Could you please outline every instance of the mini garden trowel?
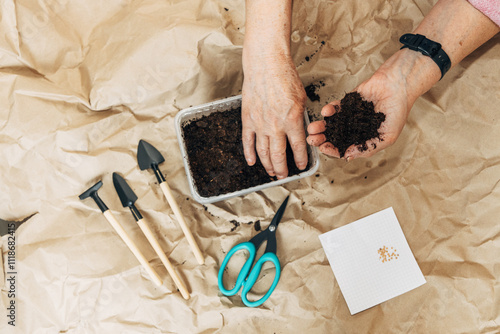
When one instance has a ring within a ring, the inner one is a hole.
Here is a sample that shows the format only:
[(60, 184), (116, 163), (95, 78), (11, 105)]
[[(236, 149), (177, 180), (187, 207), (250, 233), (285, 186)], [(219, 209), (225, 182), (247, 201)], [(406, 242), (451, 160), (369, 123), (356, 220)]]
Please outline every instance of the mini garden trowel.
[(136, 195), (124, 179), (118, 173), (113, 173), (113, 181), (115, 188), (123, 206), (124, 207), (129, 207), (137, 223), (164, 265), (184, 298), (189, 300), (190, 296), (189, 293), (172, 266), (162, 249), (158, 241), (134, 204), (137, 199)]
[(138, 147), (137, 156), (139, 166), (141, 170), (149, 169), (150, 167), (154, 171), (161, 189), (174, 213), (175, 216), (199, 264), (204, 264), (204, 258), (190, 230), (187, 225), (185, 220), (175, 199), (170, 188), (167, 183), (165, 178), (159, 169), (158, 165), (166, 160), (157, 149), (150, 144), (143, 140), (140, 140)]
[(96, 203), (105, 217), (132, 252), (148, 273), (153, 280), (158, 286), (162, 286), (162, 281), (156, 272), (151, 266), (147, 260), (134, 242), (126, 232), (99, 196), (97, 192), (102, 185), (102, 181), (99, 181), (94, 185), (80, 195), (79, 197), (82, 201), (90, 196)]

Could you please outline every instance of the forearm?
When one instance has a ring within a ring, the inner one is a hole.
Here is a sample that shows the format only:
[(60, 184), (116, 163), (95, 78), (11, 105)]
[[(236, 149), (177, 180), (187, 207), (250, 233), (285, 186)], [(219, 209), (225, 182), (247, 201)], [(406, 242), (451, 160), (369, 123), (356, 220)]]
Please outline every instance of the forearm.
[(271, 1), (265, 0), (246, 0), (246, 13), (245, 34), (243, 52), (243, 67), (250, 66), (251, 60), (271, 57), (284, 57), (291, 58), (290, 49), (291, 20), (292, 0), (275, 0)]
[(476, 9), (465, 0), (440, 0), (432, 9), (417, 28), (414, 33), (421, 34), (432, 40), (439, 42), (447, 53), (451, 60), (452, 66), (456, 65), (464, 58), (500, 31), (500, 28), (486, 16)]
[[(443, 49), (450, 58), (452, 67), (456, 65), (465, 57), (500, 31), (500, 28), (487, 17), (477, 10), (465, 0), (439, 0), (413, 33), (423, 35), (432, 40), (441, 44)], [(394, 55), (381, 67), (382, 71), (394, 70), (399, 71), (406, 76), (410, 107), (414, 100), (427, 91), (441, 78), (441, 73), (439, 68), (432, 59), (417, 52), (408, 49), (404, 49), (399, 51)]]

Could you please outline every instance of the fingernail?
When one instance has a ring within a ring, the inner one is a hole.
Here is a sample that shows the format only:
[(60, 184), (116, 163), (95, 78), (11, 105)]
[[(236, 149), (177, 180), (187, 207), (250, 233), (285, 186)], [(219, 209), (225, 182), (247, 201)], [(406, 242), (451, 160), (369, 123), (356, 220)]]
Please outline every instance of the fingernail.
[(287, 176), (281, 175), (277, 175), (277, 178), (279, 179), (283, 179)]
[(275, 176), (275, 172), (271, 170), (272, 171), (267, 171), (267, 173), (271, 176)]
[(297, 166), (300, 170), (304, 170), (307, 166), (307, 164), (305, 163), (301, 163)]

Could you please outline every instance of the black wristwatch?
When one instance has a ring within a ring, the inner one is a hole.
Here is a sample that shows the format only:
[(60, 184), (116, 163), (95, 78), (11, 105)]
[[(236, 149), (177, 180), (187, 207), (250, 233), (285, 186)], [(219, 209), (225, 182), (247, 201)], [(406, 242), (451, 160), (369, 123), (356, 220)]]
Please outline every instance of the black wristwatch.
[(450, 68), (451, 64), (450, 59), (446, 53), (441, 47), (441, 44), (428, 39), (424, 36), (419, 34), (405, 34), (401, 36), (399, 41), (404, 44), (400, 49), (407, 48), (416, 51), (420, 52), (425, 55), (428, 56), (437, 64), (441, 71), (441, 79)]

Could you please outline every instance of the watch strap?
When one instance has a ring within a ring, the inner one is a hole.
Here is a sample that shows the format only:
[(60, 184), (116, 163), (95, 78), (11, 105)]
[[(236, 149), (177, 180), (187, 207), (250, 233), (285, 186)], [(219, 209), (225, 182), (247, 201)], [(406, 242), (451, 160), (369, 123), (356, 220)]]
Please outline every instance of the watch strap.
[(400, 49), (407, 48), (419, 52), (429, 57), (437, 64), (440, 69), (442, 78), (451, 67), (451, 61), (449, 57), (443, 49), (442, 50), (441, 44), (433, 41), (420, 34), (409, 34), (409, 33), (401, 36), (399, 41), (404, 44)]

